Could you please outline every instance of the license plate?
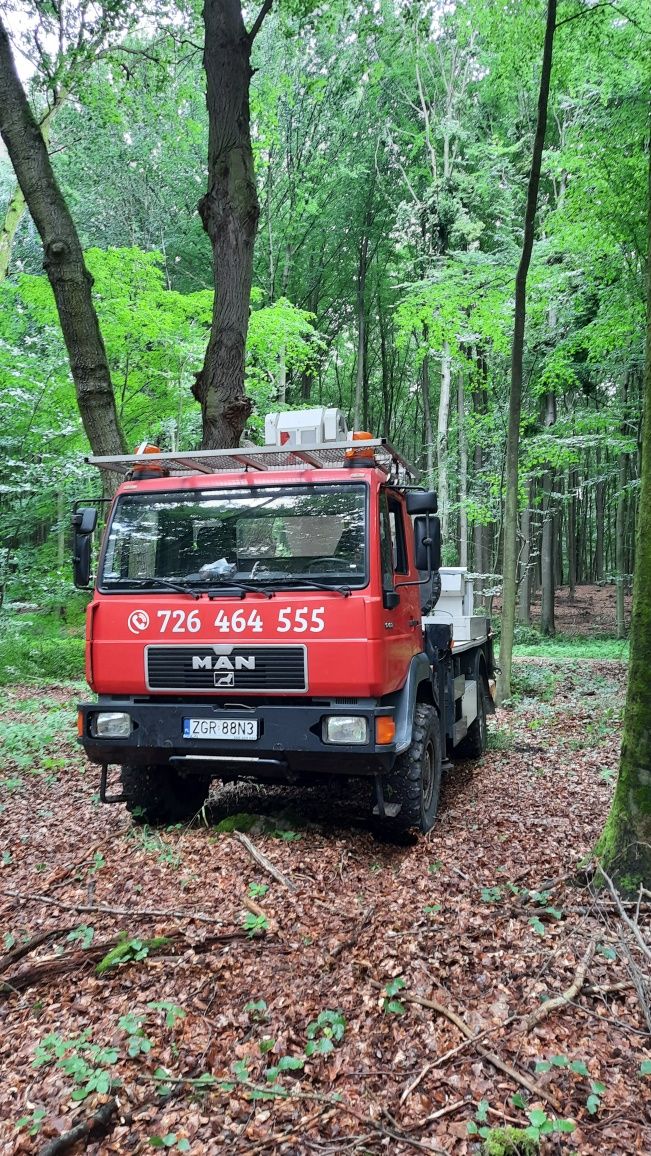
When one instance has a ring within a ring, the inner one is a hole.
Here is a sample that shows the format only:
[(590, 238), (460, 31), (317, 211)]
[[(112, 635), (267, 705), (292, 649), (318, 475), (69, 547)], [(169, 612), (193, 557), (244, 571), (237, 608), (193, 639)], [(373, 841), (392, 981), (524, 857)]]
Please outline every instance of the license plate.
[(259, 730), (258, 720), (250, 719), (239, 719), (183, 718), (183, 737), (187, 739), (202, 740), (224, 740), (253, 741), (258, 738)]

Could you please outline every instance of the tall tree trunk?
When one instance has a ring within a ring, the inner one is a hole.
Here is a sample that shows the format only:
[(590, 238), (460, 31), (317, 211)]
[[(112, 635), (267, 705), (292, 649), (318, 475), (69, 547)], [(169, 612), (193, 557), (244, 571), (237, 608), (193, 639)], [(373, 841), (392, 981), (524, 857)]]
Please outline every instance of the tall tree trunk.
[(363, 419), (365, 392), (366, 366), (366, 352), (367, 348), (366, 333), (366, 281), (368, 257), (368, 235), (364, 231), (359, 248), (356, 303), (357, 321), (357, 353), (355, 399), (353, 418), (353, 428), (359, 430)]
[(605, 510), (605, 482), (601, 474), (601, 451), (596, 449), (596, 466), (598, 473), (598, 477), (595, 488), (595, 528), (596, 536), (594, 562), (594, 578), (595, 582), (602, 582), (604, 575), (604, 532)]
[(250, 59), (253, 40), (271, 6), (271, 0), (265, 0), (250, 33), (245, 29), (240, 0), (205, 0), (203, 10), (205, 33), (204, 62), (207, 84), (206, 97), (209, 127), (207, 192), (198, 204), (199, 213), (212, 245), (215, 292), (211, 331), (202, 369), (196, 376), (193, 393), (202, 406), (203, 448), (226, 448), (237, 445), (252, 407), (244, 392), (245, 356), (253, 266), (253, 254), (259, 214), (250, 131), (249, 87), (252, 74)]
[[(19, 184), (16, 184), (10, 196), (5, 213), (4, 220), (0, 229), (0, 284), (7, 278), (16, 234), (26, 207), (25, 199)], [(67, 93), (63, 91), (57, 94), (57, 99), (54, 105), (39, 122), (40, 129), (46, 148), (49, 146), (49, 137), (51, 122), (55, 113), (67, 97)]]
[(468, 517), (467, 508), (468, 486), (468, 450), (466, 434), (465, 413), (465, 391), (463, 375), (459, 374), (457, 390), (459, 462), (459, 565), (468, 567)]
[(16, 71), (6, 31), (0, 20), (0, 131), (26, 202), (42, 241), (44, 250), (44, 266), (53, 291), (69, 360), (82, 422), (93, 452), (99, 455), (119, 454), (124, 451), (124, 442), (117, 416), (108, 362), (91, 294), (92, 279), (86, 268), (77, 231), (52, 169), (43, 137), (30, 108)]
[(511, 362), (511, 381), (506, 458), (506, 494), (504, 518), (503, 595), (500, 653), (501, 672), (498, 681), (498, 692), (500, 701), (510, 697), (513, 641), (515, 621), (517, 582), (518, 542), (519, 445), (522, 390), (527, 278), (532, 252), (542, 157), (545, 139), (557, 1), (548, 0), (537, 112), (537, 120), (527, 194), (522, 252), (516, 276), (513, 338)]
[(429, 362), (428, 326), (423, 325), (423, 336), (426, 348), (421, 367), (421, 389), (423, 409), (423, 426), (426, 454), (427, 486), (433, 485), (434, 467), (434, 437), (431, 412)]
[(615, 547), (616, 581), (616, 629), (618, 638), (623, 640), (626, 636), (625, 603), (626, 577), (625, 558), (626, 487), (627, 477), (627, 455), (622, 453), (619, 458), (618, 481), (618, 492), (616, 514)]
[(443, 549), (448, 545), (449, 522), (449, 492), (448, 431), (449, 415), (451, 395), (451, 360), (448, 342), (444, 342), (441, 364), (441, 380), (437, 430), (438, 503), (441, 519), (441, 529)]
[[(647, 320), (641, 476), (633, 598), (628, 686), (624, 717), (624, 729), (619, 774), (611, 809), (597, 848), (603, 865), (629, 891), (637, 890), (639, 882), (651, 887), (651, 514), (651, 259), (647, 268)], [(649, 252), (651, 255), (651, 163), (649, 173), (648, 227)]]
[(525, 507), (520, 513), (520, 532), (521, 542), (517, 613), (518, 621), (523, 624), (530, 625), (531, 621), (531, 581), (530, 574), (531, 510), (531, 482), (527, 489), (527, 502)]
[(568, 581), (570, 602), (574, 600), (576, 592), (577, 574), (577, 500), (576, 496), (577, 484), (577, 471), (571, 468), (568, 472), (567, 536)]
[[(553, 469), (548, 468), (543, 472), (542, 485), (542, 515), (543, 519), (541, 543), (541, 613), (540, 628), (543, 635), (555, 635), (555, 603), (556, 569), (554, 502), (553, 494), (555, 481)], [(550, 429), (556, 421), (556, 400), (554, 394), (550, 392), (545, 395), (544, 427)]]

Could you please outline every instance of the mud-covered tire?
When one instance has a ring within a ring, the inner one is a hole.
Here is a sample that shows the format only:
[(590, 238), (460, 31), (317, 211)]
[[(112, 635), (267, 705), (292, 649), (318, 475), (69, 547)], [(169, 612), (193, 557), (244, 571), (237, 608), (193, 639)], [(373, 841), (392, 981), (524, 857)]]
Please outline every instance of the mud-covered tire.
[(419, 703), (415, 709), (411, 745), (396, 761), (388, 782), (390, 800), (401, 803), (400, 811), (392, 822), (401, 829), (417, 828), (425, 834), (432, 828), (437, 814), (442, 774), (441, 744), (439, 718), (435, 708), (431, 704)]
[(477, 716), (468, 729), (467, 734), (455, 750), (455, 755), (463, 759), (479, 759), (485, 752), (487, 748), (487, 725), (486, 690), (483, 678), (480, 675), (477, 686)]
[(210, 777), (201, 775), (182, 777), (171, 767), (153, 765), (141, 767), (125, 766), (121, 767), (121, 780), (124, 793), (127, 797), (126, 805), (135, 822), (162, 825), (190, 820), (199, 812), (209, 794)]

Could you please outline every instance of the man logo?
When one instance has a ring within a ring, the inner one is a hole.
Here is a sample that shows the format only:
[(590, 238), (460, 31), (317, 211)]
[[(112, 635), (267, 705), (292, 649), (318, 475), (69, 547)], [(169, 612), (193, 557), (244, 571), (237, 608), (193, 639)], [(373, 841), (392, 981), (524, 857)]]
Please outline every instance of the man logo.
[(220, 674), (215, 670), (214, 677), (214, 684), (216, 688), (233, 688), (235, 684), (235, 675), (234, 671), (230, 671), (225, 674)]
[(238, 655), (232, 658), (227, 655), (223, 654), (218, 656), (209, 655), (204, 657), (195, 655), (192, 658), (192, 670), (211, 670), (215, 672), (226, 671), (255, 670), (256, 663), (255, 656), (246, 656)]

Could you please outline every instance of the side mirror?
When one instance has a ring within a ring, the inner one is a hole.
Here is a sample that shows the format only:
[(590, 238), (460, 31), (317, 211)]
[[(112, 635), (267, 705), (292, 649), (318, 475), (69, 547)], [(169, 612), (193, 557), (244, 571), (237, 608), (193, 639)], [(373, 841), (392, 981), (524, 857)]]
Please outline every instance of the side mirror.
[(417, 570), (429, 573), (439, 570), (441, 563), (441, 532), (440, 519), (426, 514), (414, 517), (415, 566)]
[(438, 509), (437, 493), (433, 491), (412, 490), (406, 493), (406, 506), (408, 514), (413, 515), (436, 514)]
[(84, 588), (88, 587), (90, 581), (91, 561), (91, 535), (75, 532), (74, 542), (73, 577), (75, 587), (80, 588)]
[(91, 551), (91, 539), (97, 523), (97, 510), (91, 506), (74, 511), (72, 518), (74, 533), (73, 580), (76, 588), (87, 588), (90, 580), (92, 549)]
[(72, 522), (74, 528), (76, 532), (82, 535), (91, 535), (95, 530), (97, 522), (97, 509), (93, 507), (85, 507), (77, 510), (73, 513)]

